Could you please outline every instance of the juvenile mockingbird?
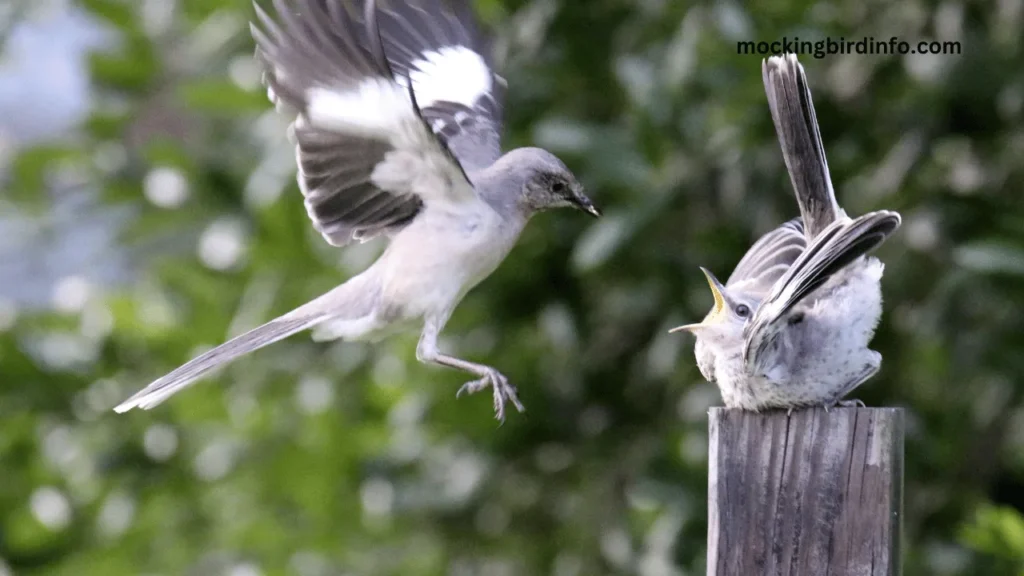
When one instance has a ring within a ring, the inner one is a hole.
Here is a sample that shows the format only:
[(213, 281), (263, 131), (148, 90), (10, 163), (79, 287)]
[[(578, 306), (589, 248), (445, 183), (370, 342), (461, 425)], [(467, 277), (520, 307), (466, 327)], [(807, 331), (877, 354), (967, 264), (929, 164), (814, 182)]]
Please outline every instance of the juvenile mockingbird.
[(402, 328), (423, 325), (416, 353), (418, 360), (464, 370), (478, 378), (460, 387), (459, 394), (492, 389), (496, 419), (504, 420), (506, 401), (523, 411), (515, 389), (497, 369), (447, 355), (438, 350), (438, 335), (461, 298), (501, 264), (532, 215), (548, 208), (572, 207), (600, 216), (573, 175), (552, 153), (536, 148), (521, 148), (500, 154), (501, 111), (505, 82), (491, 70), (488, 43), (478, 32), (467, 0), (392, 0), (379, 7), (374, 0), (272, 0), (276, 19), (255, 4), (257, 21), (251, 28), (271, 101), (298, 114), (289, 132), (296, 145), (299, 183), (312, 224), (331, 245), (340, 246), (382, 235), (391, 239), (383, 255), (366, 270), (327, 293), (196, 358), (154, 382), (114, 409), (152, 408), (218, 366), (299, 331), (314, 328), (313, 339), (377, 340)]
[(707, 270), (702, 268), (714, 295), (714, 307), (702, 322), (672, 329), (688, 331), (696, 335), (695, 356), (703, 377), (719, 386), (726, 406), (752, 410), (814, 406), (830, 407), (879, 370), (882, 355), (867, 348), (882, 313), (880, 281), (884, 265), (875, 257), (865, 256), (900, 226), (900, 215), (890, 211), (877, 211), (852, 219), (837, 204), (804, 71), (794, 55), (769, 58), (763, 65), (763, 78), (774, 122), (801, 215), (761, 237), (744, 256), (724, 286)]

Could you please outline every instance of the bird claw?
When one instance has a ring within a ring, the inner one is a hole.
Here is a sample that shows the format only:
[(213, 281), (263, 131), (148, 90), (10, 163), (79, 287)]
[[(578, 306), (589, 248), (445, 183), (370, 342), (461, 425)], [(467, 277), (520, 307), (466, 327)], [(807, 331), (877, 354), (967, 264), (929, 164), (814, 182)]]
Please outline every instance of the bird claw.
[(827, 414), (833, 407), (850, 408), (866, 408), (866, 404), (862, 401), (858, 399), (854, 399), (850, 400), (834, 400), (826, 403), (822, 406)]
[(504, 423), (505, 417), (505, 405), (510, 401), (520, 414), (526, 410), (518, 397), (516, 387), (509, 383), (507, 378), (496, 370), (490, 370), (481, 378), (466, 383), (456, 392), (456, 397), (460, 397), (464, 394), (473, 394), (491, 387), (493, 394), (495, 417), (499, 422)]

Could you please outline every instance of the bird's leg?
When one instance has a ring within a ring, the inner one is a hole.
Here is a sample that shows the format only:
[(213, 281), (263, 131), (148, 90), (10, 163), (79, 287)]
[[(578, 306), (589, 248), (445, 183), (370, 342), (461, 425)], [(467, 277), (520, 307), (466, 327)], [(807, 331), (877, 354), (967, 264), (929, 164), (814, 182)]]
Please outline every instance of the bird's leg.
[(858, 399), (846, 400), (840, 400), (833, 398), (822, 405), (823, 410), (827, 413), (834, 407), (847, 408), (866, 408), (866, 404), (862, 401)]
[(471, 362), (440, 353), (437, 346), (437, 338), (443, 322), (427, 319), (416, 350), (418, 360), (425, 363), (431, 363), (458, 369), (474, 374), (479, 378), (463, 385), (457, 392), (457, 397), (464, 393), (471, 394), (490, 388), (492, 389), (495, 414), (496, 419), (504, 423), (505, 415), (505, 406), (507, 402), (511, 402), (519, 412), (524, 412), (525, 408), (518, 398), (516, 388), (510, 384), (505, 376), (492, 367)]
[(834, 406), (847, 407), (866, 407), (865, 403), (857, 399), (847, 400), (840, 400), (847, 394), (851, 392), (861, 384), (879, 371), (881, 360), (881, 355), (875, 351), (867, 350), (867, 358), (865, 363), (860, 372), (856, 374), (842, 387), (839, 392), (824, 404), (826, 410)]

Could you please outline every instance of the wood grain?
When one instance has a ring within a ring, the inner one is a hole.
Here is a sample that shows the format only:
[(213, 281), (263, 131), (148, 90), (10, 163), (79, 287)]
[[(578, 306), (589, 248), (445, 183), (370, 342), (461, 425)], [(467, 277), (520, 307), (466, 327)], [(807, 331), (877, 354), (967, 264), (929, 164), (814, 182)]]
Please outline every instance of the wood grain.
[(734, 409), (714, 408), (710, 411), (708, 569), (708, 576), (899, 576), (902, 517), (904, 419), (901, 408), (843, 408), (803, 410), (789, 416), (784, 412), (753, 413)]

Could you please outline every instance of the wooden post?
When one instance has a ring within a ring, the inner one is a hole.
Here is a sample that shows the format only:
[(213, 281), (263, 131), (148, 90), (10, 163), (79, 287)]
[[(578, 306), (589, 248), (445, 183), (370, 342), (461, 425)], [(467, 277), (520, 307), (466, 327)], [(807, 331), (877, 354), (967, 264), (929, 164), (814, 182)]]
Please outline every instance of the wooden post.
[(710, 411), (708, 565), (708, 576), (898, 576), (901, 572), (900, 543), (902, 527), (903, 458), (904, 421), (902, 408), (841, 408), (794, 411), (789, 417), (784, 411), (754, 413), (715, 407)]

